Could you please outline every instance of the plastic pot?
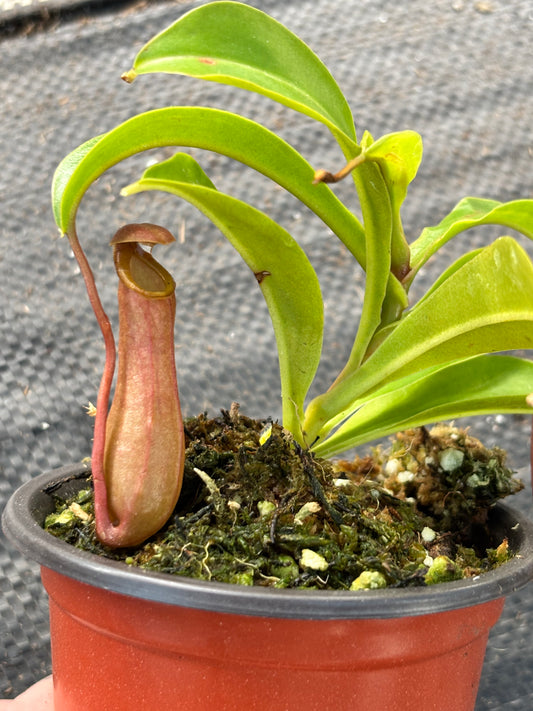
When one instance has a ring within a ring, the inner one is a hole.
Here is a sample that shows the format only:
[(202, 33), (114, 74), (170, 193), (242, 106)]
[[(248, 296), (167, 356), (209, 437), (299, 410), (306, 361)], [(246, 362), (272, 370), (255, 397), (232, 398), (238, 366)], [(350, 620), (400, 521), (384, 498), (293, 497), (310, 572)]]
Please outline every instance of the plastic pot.
[(475, 578), (423, 588), (351, 592), (281, 590), (223, 584), (150, 573), (80, 551), (44, 532), (40, 525), (53, 507), (51, 494), (59, 487), (79, 488), (87, 470), (76, 465), (47, 473), (23, 485), (11, 498), (3, 516), (3, 530), (24, 554), (42, 564), (42, 580), (49, 594), (55, 711), (161, 711), (185, 709), (189, 711), (347, 711), (473, 711), (489, 631), (501, 614), (505, 596), (526, 584), (533, 576), (533, 524), (508, 507), (498, 504), (491, 513), (491, 525), (500, 537), (506, 536), (519, 556), (494, 571)]

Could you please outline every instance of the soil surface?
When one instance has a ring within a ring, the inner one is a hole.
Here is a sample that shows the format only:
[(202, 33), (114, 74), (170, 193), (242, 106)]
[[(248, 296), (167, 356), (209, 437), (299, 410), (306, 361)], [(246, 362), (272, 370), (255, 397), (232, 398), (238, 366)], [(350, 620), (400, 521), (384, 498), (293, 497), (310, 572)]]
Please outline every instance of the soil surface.
[(57, 512), (47, 517), (46, 529), (76, 546), (139, 566), (172, 574), (247, 585), (339, 589), (420, 586), (477, 575), (501, 564), (513, 556), (505, 540), (493, 540), (486, 528), (487, 513), (497, 500), (520, 490), (522, 486), (505, 465), (505, 453), (498, 449), (489, 450), (463, 430), (447, 425), (409, 430), (398, 434), (387, 451), (377, 448), (364, 457), (334, 462), (318, 459), (297, 445), (278, 424), (258, 421), (241, 415), (236, 404), (213, 420), (204, 415), (186, 421), (187, 448), (184, 485), (177, 507), (165, 528), (137, 549), (112, 550), (99, 543), (94, 531), (93, 500), (90, 478), (75, 500), (57, 500)]

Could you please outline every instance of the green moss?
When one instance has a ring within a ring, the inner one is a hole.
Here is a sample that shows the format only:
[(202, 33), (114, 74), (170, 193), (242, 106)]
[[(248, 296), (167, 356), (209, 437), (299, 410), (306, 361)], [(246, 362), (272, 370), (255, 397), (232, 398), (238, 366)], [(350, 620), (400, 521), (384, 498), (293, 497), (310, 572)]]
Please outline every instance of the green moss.
[(423, 428), (399, 434), (388, 453), (377, 449), (369, 456), (333, 465), (302, 450), (277, 423), (265, 430), (265, 423), (243, 417), (235, 407), (212, 420), (202, 416), (186, 422), (187, 445), (184, 487), (174, 514), (162, 531), (139, 548), (115, 551), (105, 548), (95, 537), (92, 492), (90, 485), (69, 501), (58, 501), (57, 512), (48, 517), (45, 528), (74, 545), (137, 566), (173, 574), (247, 585), (344, 589), (422, 585), (479, 574), (506, 561), (512, 555), (505, 541), (492, 541), (484, 527), (489, 507), (498, 499), (521, 488), (505, 465), (502, 451), (485, 449), (478, 441), (458, 429), (441, 427), (429, 432)]

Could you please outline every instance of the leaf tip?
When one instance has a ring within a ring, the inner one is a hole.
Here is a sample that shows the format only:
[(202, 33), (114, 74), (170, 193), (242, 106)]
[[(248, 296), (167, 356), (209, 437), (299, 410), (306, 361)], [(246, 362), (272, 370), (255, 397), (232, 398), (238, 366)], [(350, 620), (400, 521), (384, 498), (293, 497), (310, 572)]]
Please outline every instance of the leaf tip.
[(137, 72), (133, 68), (126, 72), (125, 72), (121, 75), (121, 79), (127, 83), (129, 84), (133, 83), (133, 82), (137, 76)]

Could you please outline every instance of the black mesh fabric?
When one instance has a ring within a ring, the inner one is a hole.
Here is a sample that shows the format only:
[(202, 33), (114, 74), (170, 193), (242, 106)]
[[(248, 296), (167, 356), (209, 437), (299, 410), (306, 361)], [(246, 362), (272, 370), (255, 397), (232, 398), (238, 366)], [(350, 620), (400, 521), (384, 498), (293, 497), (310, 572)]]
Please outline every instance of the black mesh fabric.
[[(53, 169), (69, 149), (140, 111), (171, 104), (211, 104), (246, 114), (279, 131), (317, 167), (340, 168), (341, 156), (327, 130), (261, 97), (222, 86), (175, 77), (142, 77), (130, 87), (119, 80), (143, 42), (199, 2), (89, 3), (45, 2), (0, 4), (0, 22), (9, 20), (10, 31), (1, 36), (0, 187), (0, 467), (0, 508), (17, 485), (38, 473), (90, 455), (92, 422), (83, 408), (95, 400), (103, 358), (102, 342), (67, 242), (59, 238), (51, 214), (49, 192)], [(302, 37), (325, 61), (350, 100), (360, 136), (365, 128), (375, 136), (410, 127), (424, 138), (425, 157), (403, 213), (406, 232), (413, 239), (426, 224), (436, 224), (463, 195), (471, 194), (503, 200), (533, 196), (531, 117), (533, 113), (533, 3), (529, 0), (412, 0), (400, 4), (389, 0), (259, 0), (249, 3), (268, 12)], [(160, 256), (177, 280), (178, 307), (176, 338), (180, 389), (185, 413), (216, 412), (236, 399), (248, 415), (280, 417), (279, 384), (273, 335), (257, 284), (221, 235), (192, 209), (163, 194), (120, 199), (119, 188), (136, 178), (148, 161), (168, 155), (162, 150), (111, 170), (90, 190), (79, 214), (79, 232), (95, 271), (108, 314), (115, 320), (115, 284), (107, 242), (123, 221), (161, 222), (184, 239)], [(322, 389), (349, 352), (363, 280), (340, 245), (307, 211), (265, 179), (198, 150), (194, 153), (217, 185), (246, 197), (290, 230), (307, 251), (323, 284), (326, 307), (325, 357), (317, 378)], [(0, 540), (0, 697), (11, 698), (50, 671), (47, 602), (34, 564), (23, 559), (2, 536)], [(531, 586), (509, 598), (503, 617), (491, 635), (476, 711), (525, 711), (533, 706), (533, 590)], [(530, 421), (524, 417), (496, 415), (472, 421), (473, 432), (487, 442), (507, 448), (511, 465), (527, 474)], [(489, 241), (500, 232), (486, 228), (455, 239), (445, 250), (444, 264), (431, 263), (419, 281), (425, 287), (457, 255)], [(47, 5), (55, 12), (39, 27), (12, 19), (29, 15), (28, 4), (41, 15)], [(513, 503), (531, 513), (530, 486)], [(65, 19), (59, 11), (73, 10)]]

